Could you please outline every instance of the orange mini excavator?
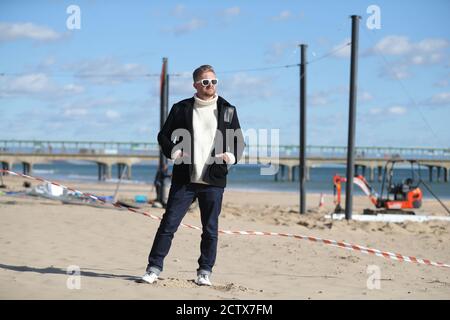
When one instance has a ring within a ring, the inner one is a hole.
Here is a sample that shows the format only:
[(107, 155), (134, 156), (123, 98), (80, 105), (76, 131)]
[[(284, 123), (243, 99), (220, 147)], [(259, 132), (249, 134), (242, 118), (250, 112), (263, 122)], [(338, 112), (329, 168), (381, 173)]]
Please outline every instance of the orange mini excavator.
[[(363, 212), (367, 214), (382, 213), (391, 213), (414, 214), (414, 212), (406, 209), (417, 209), (421, 207), (423, 195), (421, 189), (417, 186), (421, 183), (419, 163), (414, 160), (388, 160), (384, 168), (383, 178), (380, 195), (376, 192), (362, 175), (358, 175), (353, 178), (353, 182), (361, 188), (378, 210), (367, 209)], [(398, 183), (393, 182), (394, 165), (402, 162), (411, 164), (411, 176)], [(335, 204), (335, 213), (339, 213), (343, 212), (341, 205), (341, 183), (347, 181), (347, 179), (338, 175), (333, 176)], [(387, 195), (383, 198), (385, 191)]]

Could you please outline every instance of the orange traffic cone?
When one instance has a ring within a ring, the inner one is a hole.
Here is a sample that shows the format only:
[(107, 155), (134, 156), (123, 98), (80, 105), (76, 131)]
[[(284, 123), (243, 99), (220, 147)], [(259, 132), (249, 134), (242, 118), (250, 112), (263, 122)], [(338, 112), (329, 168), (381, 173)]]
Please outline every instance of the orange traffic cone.
[(321, 192), (320, 197), (319, 208), (323, 208), (324, 204), (325, 204), (323, 192), (322, 194)]

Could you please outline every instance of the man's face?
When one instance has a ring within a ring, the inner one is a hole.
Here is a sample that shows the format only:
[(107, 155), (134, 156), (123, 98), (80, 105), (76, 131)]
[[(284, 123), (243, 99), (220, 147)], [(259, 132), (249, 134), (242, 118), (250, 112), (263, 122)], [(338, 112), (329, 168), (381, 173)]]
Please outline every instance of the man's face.
[(195, 83), (193, 85), (194, 87), (197, 91), (197, 96), (201, 98), (206, 99), (212, 98), (215, 96), (216, 92), (216, 86), (211, 83), (211, 82), (206, 86), (202, 85), (201, 80), (206, 79), (217, 79), (215, 74), (214, 73), (210, 71), (205, 71), (207, 72), (202, 73)]

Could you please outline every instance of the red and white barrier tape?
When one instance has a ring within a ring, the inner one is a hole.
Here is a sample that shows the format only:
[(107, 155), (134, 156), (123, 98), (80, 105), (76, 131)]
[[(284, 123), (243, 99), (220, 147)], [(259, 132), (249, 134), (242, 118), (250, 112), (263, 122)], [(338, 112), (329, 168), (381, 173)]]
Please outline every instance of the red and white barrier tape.
[[(219, 230), (219, 233), (233, 235), (258, 235), (273, 236), (290, 237), (303, 240), (307, 240), (345, 249), (373, 255), (387, 259), (393, 260), (427, 265), (439, 267), (450, 268), (450, 264), (436, 262), (426, 259), (422, 259), (411, 256), (406, 256), (401, 254), (383, 251), (377, 249), (369, 248), (362, 246), (334, 240), (324, 239), (316, 237), (293, 234), (285, 233), (250, 231), (241, 231)], [(129, 211), (147, 216), (156, 220), (161, 220), (161, 217), (152, 214), (147, 212), (123, 206), (119, 204), (115, 204), (109, 203), (98, 197), (92, 194), (82, 192), (55, 182), (50, 181), (40, 178), (14, 172), (7, 170), (0, 170), (0, 173), (3, 172), (29, 179), (52, 184), (60, 187), (89, 197), (105, 205), (110, 205), (119, 208), (123, 208)], [(200, 227), (188, 224), (181, 223), (181, 226), (198, 230), (203, 230)]]

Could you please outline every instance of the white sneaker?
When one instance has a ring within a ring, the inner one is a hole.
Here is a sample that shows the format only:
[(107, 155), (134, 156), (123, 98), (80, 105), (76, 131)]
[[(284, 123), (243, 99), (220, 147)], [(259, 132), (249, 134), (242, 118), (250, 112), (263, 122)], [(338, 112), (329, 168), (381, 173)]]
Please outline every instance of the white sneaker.
[(152, 272), (148, 272), (143, 275), (141, 279), (143, 279), (141, 280), (150, 284), (152, 284), (157, 281), (158, 277), (158, 275), (156, 273)]
[(202, 286), (212, 286), (212, 284), (209, 278), (209, 275), (205, 274), (202, 274), (198, 275), (195, 281), (196, 284)]

